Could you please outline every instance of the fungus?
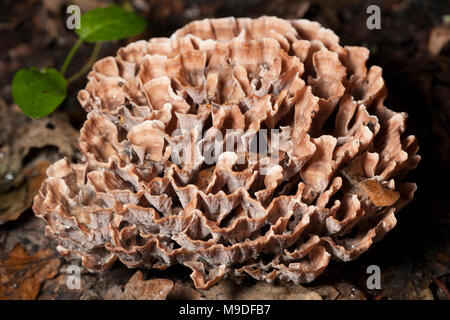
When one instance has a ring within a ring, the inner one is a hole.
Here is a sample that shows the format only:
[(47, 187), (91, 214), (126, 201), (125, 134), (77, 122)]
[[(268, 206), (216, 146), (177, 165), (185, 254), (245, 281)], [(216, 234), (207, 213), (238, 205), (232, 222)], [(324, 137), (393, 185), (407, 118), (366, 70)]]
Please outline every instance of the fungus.
[(120, 49), (115, 57), (102, 58), (88, 75), (88, 84), (77, 96), (88, 115), (79, 136), (79, 147), (84, 157), (82, 162), (75, 164), (63, 158), (48, 168), (48, 175), (34, 201), (34, 213), (47, 222), (46, 234), (58, 241), (58, 251), (69, 258), (78, 256), (90, 271), (105, 270), (117, 259), (129, 267), (165, 269), (173, 264), (182, 264), (192, 270), (191, 278), (197, 288), (209, 288), (226, 276), (235, 279), (248, 276), (269, 282), (279, 279), (300, 283), (312, 281), (327, 268), (330, 260), (348, 261), (356, 258), (395, 226), (397, 212), (412, 200), (417, 185), (403, 181), (404, 176), (419, 163), (418, 146), (415, 136), (404, 136), (406, 114), (392, 111), (385, 106), (386, 90), (379, 66), (365, 67), (370, 51), (361, 47), (342, 47), (337, 36), (317, 23), (306, 20), (284, 20), (272, 17), (263, 17), (256, 19), (230, 18), (195, 21), (177, 31), (169, 38), (159, 38), (132, 43)]

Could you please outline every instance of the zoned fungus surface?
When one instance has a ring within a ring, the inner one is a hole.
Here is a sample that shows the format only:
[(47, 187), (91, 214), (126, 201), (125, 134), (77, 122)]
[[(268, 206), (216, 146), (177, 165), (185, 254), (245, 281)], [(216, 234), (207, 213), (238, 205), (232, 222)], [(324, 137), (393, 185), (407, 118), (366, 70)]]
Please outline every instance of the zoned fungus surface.
[(392, 111), (383, 104), (387, 94), (380, 66), (365, 67), (370, 52), (364, 47), (340, 46), (338, 36), (316, 23), (306, 20), (284, 20), (272, 17), (263, 17), (256, 19), (230, 18), (195, 21), (178, 30), (169, 38), (158, 38), (132, 43), (120, 49), (115, 56), (99, 60), (88, 75), (88, 85), (77, 94), (79, 101), (88, 114), (78, 141), (83, 158), (78, 164), (62, 159), (53, 164), (34, 202), (34, 213), (47, 222), (46, 234), (58, 241), (58, 251), (67, 258), (80, 257), (84, 266), (92, 271), (105, 270), (117, 259), (129, 267), (163, 269), (179, 263), (192, 269), (191, 277), (197, 288), (209, 288), (225, 276), (236, 279), (247, 276), (270, 282), (280, 279), (300, 283), (312, 281), (327, 268), (330, 260), (348, 261), (356, 258), (395, 226), (397, 212), (411, 200), (417, 185), (403, 181), (403, 177), (419, 163), (418, 144), (414, 136), (404, 136), (406, 114)]

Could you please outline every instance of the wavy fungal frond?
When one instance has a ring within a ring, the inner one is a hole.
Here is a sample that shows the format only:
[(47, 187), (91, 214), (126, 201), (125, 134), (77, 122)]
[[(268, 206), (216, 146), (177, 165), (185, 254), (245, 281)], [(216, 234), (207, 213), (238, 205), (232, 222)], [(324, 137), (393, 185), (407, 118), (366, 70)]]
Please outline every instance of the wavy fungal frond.
[(386, 90), (379, 66), (365, 67), (370, 52), (364, 47), (340, 46), (338, 36), (316, 23), (306, 20), (284, 20), (272, 17), (262, 17), (258, 19), (230, 18), (195, 21), (175, 32), (171, 37), (134, 42), (119, 50), (116, 56), (100, 59), (88, 76), (88, 84), (77, 96), (88, 115), (79, 136), (79, 148), (84, 156), (80, 163), (72, 163), (66, 159), (59, 160), (48, 169), (48, 176), (35, 199), (33, 208), (37, 216), (47, 221), (46, 234), (58, 241), (58, 251), (68, 257), (80, 257), (84, 266), (93, 271), (106, 270), (117, 258), (127, 266), (164, 269), (176, 263), (192, 268), (191, 276), (197, 288), (209, 288), (224, 277), (237, 278), (247, 276), (271, 282), (278, 278), (299, 283), (312, 281), (327, 268), (330, 260), (348, 261), (356, 258), (395, 226), (397, 212), (414, 198), (415, 184), (402, 181), (403, 177), (419, 163), (418, 146), (415, 136), (404, 136), (406, 114), (394, 112), (385, 106)]

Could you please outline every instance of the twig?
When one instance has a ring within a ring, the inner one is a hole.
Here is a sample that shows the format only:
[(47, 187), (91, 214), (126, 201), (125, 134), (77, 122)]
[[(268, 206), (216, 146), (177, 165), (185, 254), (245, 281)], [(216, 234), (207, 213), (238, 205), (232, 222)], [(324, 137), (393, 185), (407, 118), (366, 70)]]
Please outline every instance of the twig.
[(60, 70), (61, 73), (64, 77), (65, 72), (66, 72), (69, 65), (72, 59), (79, 48), (83, 41), (80, 37), (75, 44), (71, 49), (68, 55), (65, 60), (63, 65)]
[(96, 43), (91, 55), (89, 59), (84, 66), (67, 80), (67, 85), (75, 81), (86, 73), (91, 67), (97, 59), (98, 56), (101, 48), (101, 43), (99, 42), (100, 43)]

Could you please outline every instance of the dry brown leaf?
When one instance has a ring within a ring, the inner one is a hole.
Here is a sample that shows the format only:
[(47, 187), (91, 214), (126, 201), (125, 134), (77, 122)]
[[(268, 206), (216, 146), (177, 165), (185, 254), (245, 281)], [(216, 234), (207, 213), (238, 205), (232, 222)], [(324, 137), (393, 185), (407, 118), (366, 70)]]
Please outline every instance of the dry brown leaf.
[(42, 286), (39, 294), (36, 300), (79, 300), (81, 295), (83, 294), (83, 291), (81, 290), (72, 289), (68, 288), (67, 283), (69, 275), (65, 274), (63, 270), (64, 266), (61, 267), (58, 275), (52, 279), (45, 282)]
[(339, 293), (338, 300), (366, 300), (366, 296), (365, 295), (360, 289), (349, 283), (345, 282), (340, 282), (336, 284), (335, 283), (335, 287)]
[(214, 173), (215, 166), (211, 166), (211, 167), (206, 168), (199, 171), (197, 175), (197, 178), (195, 183), (199, 189), (205, 190), (209, 183), (210, 183)]
[(15, 220), (27, 209), (31, 206), (34, 197), (38, 191), (42, 182), (46, 177), (46, 169), (51, 164), (47, 161), (43, 161), (38, 163), (33, 169), (27, 171), (27, 177), (24, 183), (10, 192), (6, 193), (0, 194), (0, 225), (10, 221)]
[(167, 298), (169, 300), (206, 300), (203, 296), (198, 290), (194, 288), (190, 282), (187, 283), (179, 281), (176, 281), (172, 290), (168, 295)]
[(143, 276), (141, 271), (137, 271), (128, 282), (125, 287), (124, 292), (124, 299), (129, 300), (164, 300), (173, 288), (173, 281), (166, 279), (154, 279), (143, 281)]
[(300, 285), (283, 283), (274, 283), (258, 282), (252, 286), (240, 286), (231, 280), (226, 279), (221, 281), (215, 286), (207, 290), (200, 290), (205, 298), (209, 300), (291, 300), (322, 300), (321, 295), (313, 290)]
[(322, 286), (314, 287), (314, 291), (316, 291), (323, 299), (328, 300), (333, 300), (337, 299), (340, 294), (338, 290), (334, 287), (330, 285), (324, 285)]
[(203, 290), (195, 289), (190, 282), (186, 283), (179, 281), (175, 282), (174, 287), (167, 297), (168, 300), (254, 300), (291, 300), (319, 300), (323, 299), (328, 300), (334, 300), (341, 294), (334, 286), (326, 285), (316, 287), (306, 288), (301, 285), (289, 284), (282, 282), (271, 284), (263, 282), (258, 282), (253, 285), (240, 285), (229, 279), (224, 279), (215, 286), (207, 290)]
[(111, 300), (165, 300), (167, 296), (171, 291), (173, 289), (174, 285), (172, 281), (167, 279), (152, 279), (144, 281), (143, 276), (141, 271), (137, 271), (130, 279), (125, 286), (124, 290), (122, 291), (119, 286), (115, 286), (109, 289), (105, 297), (106, 299)]
[(445, 25), (438, 26), (432, 29), (430, 33), (428, 44), (428, 50), (431, 55), (435, 56), (439, 55), (439, 54), (443, 48), (450, 40), (450, 24), (443, 24)]
[(430, 289), (430, 286), (433, 280), (430, 276), (422, 276), (420, 269), (417, 268), (408, 263), (405, 263), (398, 266), (384, 269), (381, 275), (381, 290), (378, 292), (385, 297), (389, 297), (389, 299), (398, 300), (434, 300), (433, 295)]
[(47, 152), (42, 152), (48, 162), (52, 162), (64, 156), (70, 157), (74, 155), (76, 148), (76, 140), (78, 136), (78, 132), (72, 127), (66, 114), (58, 113), (53, 114), (49, 117), (40, 119), (29, 119), (15, 106), (8, 106), (0, 100), (0, 124), (4, 129), (0, 134), (0, 192), (8, 191), (11, 187), (20, 185), (25, 177), (21, 172), (26, 171), (28, 162), (36, 157), (40, 150), (45, 151), (45, 147), (54, 147)]
[(0, 300), (32, 300), (36, 298), (39, 292), (42, 283), (47, 280), (52, 279), (59, 271), (60, 261), (51, 250), (47, 249), (42, 250), (33, 255), (28, 255), (21, 245), (17, 244), (11, 251), (8, 258), (0, 261)]
[(384, 206), (389, 206), (395, 203), (399, 199), (400, 195), (399, 193), (393, 190), (389, 189), (385, 187), (379, 182), (375, 180), (367, 180), (360, 181), (359, 186), (362, 188), (369, 198), (375, 205), (383, 207)]
[(26, 205), (27, 191), (26, 185), (25, 185), (18, 189), (8, 193), (4, 193), (0, 195), (0, 225), (10, 221), (16, 220), (20, 215), (30, 205)]
[(400, 195), (397, 191), (389, 189), (383, 185), (378, 181), (374, 179), (369, 179), (359, 176), (351, 166), (347, 166), (341, 170), (342, 174), (347, 178), (351, 185), (352, 191), (359, 195), (363, 197), (368, 197), (373, 204), (380, 207), (389, 206), (395, 203), (399, 199)]
[(446, 263), (450, 262), (450, 256), (444, 253), (440, 253), (440, 252), (436, 254), (437, 261), (438, 260), (442, 262)]
[(30, 207), (33, 199), (46, 175), (46, 169), (50, 163), (64, 156), (73, 156), (76, 148), (77, 131), (70, 125), (67, 115), (57, 113), (47, 118), (30, 120), (15, 106), (8, 106), (4, 101), (0, 99), (0, 125), (3, 129), (0, 136), (0, 225), (9, 221), (16, 220), (24, 211)]
[(273, 300), (278, 300), (282, 299), (287, 300), (322, 300), (322, 297), (315, 291), (300, 285), (290, 284), (272, 284), (264, 282), (258, 282), (252, 287), (246, 288), (237, 292), (235, 299), (242, 300), (264, 300), (268, 299)]

